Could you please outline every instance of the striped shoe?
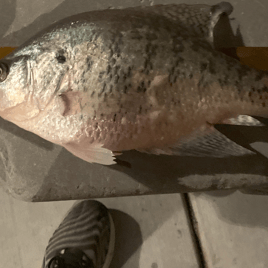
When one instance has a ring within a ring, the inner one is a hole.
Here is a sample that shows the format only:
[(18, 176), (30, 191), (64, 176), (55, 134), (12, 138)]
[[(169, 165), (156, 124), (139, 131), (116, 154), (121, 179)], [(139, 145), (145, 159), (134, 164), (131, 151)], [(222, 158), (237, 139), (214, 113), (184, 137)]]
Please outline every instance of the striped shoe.
[(106, 207), (99, 202), (92, 200), (85, 200), (73, 206), (67, 215), (51, 237), (47, 246), (42, 268), (108, 268), (112, 259), (114, 246), (114, 227), (112, 219)]

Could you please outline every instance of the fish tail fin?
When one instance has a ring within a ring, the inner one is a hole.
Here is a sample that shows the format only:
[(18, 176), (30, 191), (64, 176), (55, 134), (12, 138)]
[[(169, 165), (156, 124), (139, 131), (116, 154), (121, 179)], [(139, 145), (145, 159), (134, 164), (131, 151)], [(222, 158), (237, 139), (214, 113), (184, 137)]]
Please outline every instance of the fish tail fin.
[(212, 6), (211, 9), (211, 17), (209, 25), (209, 30), (208, 41), (213, 44), (214, 44), (214, 33), (213, 35), (214, 29), (220, 18), (223, 14), (229, 15), (231, 14), (233, 10), (233, 6), (228, 2), (219, 2), (221, 3)]

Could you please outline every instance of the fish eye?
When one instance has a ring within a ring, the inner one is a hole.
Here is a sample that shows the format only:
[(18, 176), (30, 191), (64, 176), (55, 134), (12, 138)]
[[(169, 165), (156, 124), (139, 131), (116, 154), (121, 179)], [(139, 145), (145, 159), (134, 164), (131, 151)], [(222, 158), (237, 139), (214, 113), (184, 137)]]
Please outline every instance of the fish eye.
[(0, 62), (0, 82), (1, 82), (5, 81), (8, 75), (9, 69), (7, 64), (3, 62)]
[(61, 54), (57, 54), (56, 57), (57, 61), (60, 63), (65, 63), (66, 61), (66, 57), (65, 56)]

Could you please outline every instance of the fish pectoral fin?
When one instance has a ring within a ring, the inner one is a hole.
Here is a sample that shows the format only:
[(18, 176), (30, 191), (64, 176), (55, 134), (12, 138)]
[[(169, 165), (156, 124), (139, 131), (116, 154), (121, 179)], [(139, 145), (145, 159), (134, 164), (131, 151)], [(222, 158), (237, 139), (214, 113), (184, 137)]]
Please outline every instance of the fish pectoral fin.
[(116, 164), (115, 159), (115, 154), (110, 150), (102, 147), (102, 144), (91, 144), (84, 142), (80, 142), (78, 143), (74, 142), (70, 142), (68, 143), (63, 145), (63, 147), (79, 158), (91, 163), (96, 163), (105, 165), (109, 165)]
[(240, 156), (256, 154), (254, 152), (246, 148), (245, 148), (234, 142), (221, 133), (212, 126), (206, 126), (196, 131), (186, 138), (183, 139), (172, 145), (165, 148), (154, 148), (138, 150), (146, 153), (160, 155), (158, 154), (173, 155), (182, 156), (205, 157), (222, 158), (232, 156)]
[(68, 92), (61, 93), (58, 97), (58, 101), (60, 105), (60, 109), (61, 113), (63, 116), (74, 115), (80, 113), (81, 113), (82, 107), (83, 93), (79, 92), (68, 91)]

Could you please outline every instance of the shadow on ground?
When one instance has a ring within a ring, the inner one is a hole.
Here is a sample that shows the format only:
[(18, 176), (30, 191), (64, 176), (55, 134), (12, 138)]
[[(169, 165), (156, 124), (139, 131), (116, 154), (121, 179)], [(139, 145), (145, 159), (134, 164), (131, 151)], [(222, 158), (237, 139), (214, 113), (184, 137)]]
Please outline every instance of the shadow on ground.
[(114, 221), (115, 229), (115, 247), (114, 256), (112, 262), (110, 266), (112, 268), (118, 268), (123, 267), (126, 262), (128, 261), (131, 256), (135, 254), (135, 258), (131, 258), (131, 263), (128, 263), (128, 267), (139, 268), (139, 253), (139, 248), (142, 243), (142, 236), (141, 231), (139, 225), (132, 217), (125, 213), (114, 209), (109, 210)]
[(234, 224), (240, 226), (253, 227), (268, 228), (268, 206), (266, 205), (268, 201), (268, 196), (252, 195), (248, 195), (241, 193), (238, 191), (219, 191), (215, 192), (206, 192), (205, 195), (211, 202), (219, 218), (228, 223)]

